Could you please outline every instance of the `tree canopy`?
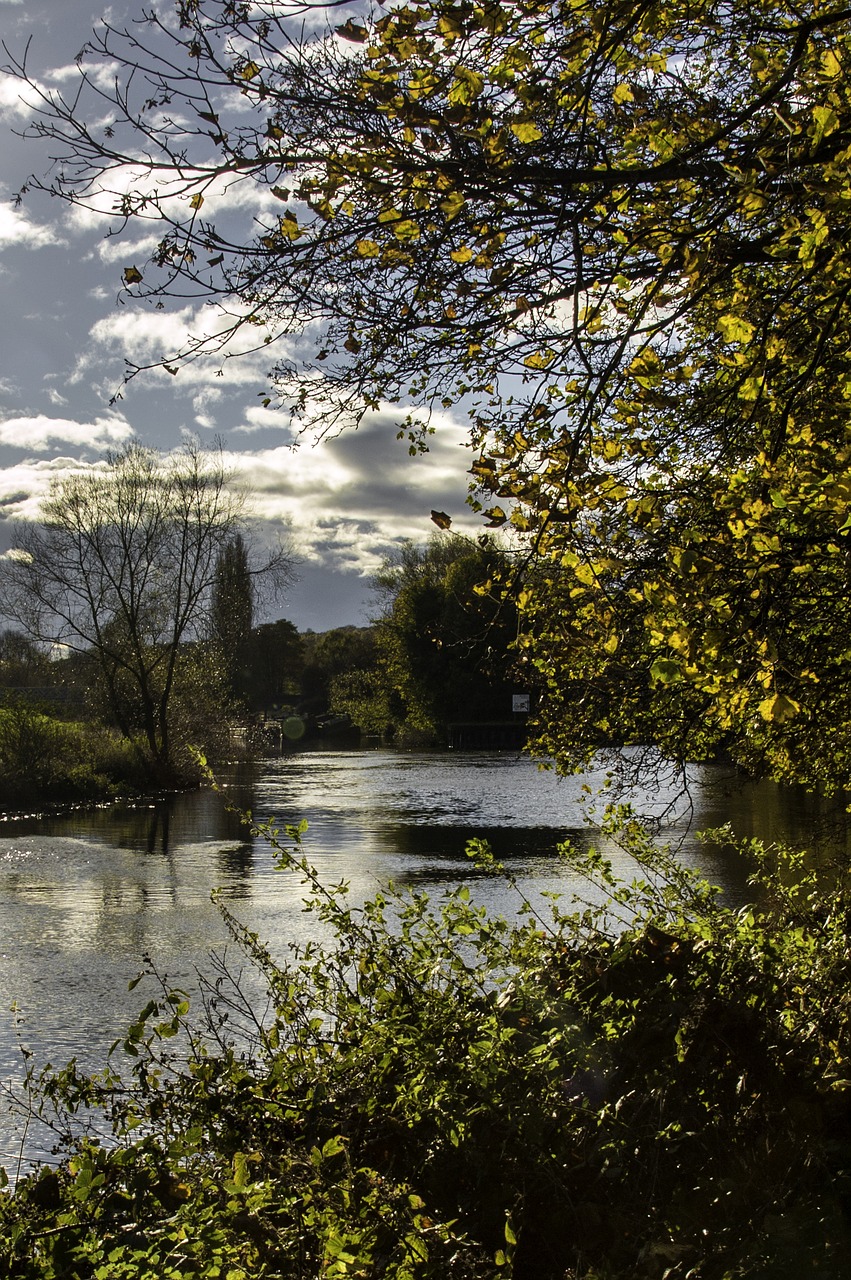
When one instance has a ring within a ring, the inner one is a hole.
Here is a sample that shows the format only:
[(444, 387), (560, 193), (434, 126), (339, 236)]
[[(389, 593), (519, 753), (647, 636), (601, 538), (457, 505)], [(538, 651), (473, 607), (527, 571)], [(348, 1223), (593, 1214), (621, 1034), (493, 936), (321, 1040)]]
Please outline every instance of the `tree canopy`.
[[(724, 748), (748, 767), (831, 787), (849, 782), (848, 530), (851, 487), (849, 292), (851, 288), (851, 11), (839, 3), (594, 0), (509, 5), (414, 1), (319, 32), (298, 18), (316, 7), (333, 23), (335, 6), (182, 0), (176, 24), (151, 16), (132, 34), (104, 26), (83, 53), (79, 94), (47, 97), (29, 132), (50, 140), (59, 158), (46, 186), (62, 199), (103, 209), (128, 226), (152, 220), (161, 236), (151, 262), (124, 267), (126, 289), (156, 304), (166, 295), (206, 297), (226, 308), (174, 361), (225, 348), (228, 329), (256, 326), (259, 345), (290, 339), (272, 374), (269, 402), (288, 402), (319, 430), (344, 425), (379, 404), (393, 403), (413, 448), (427, 446), (429, 411), (438, 405), (470, 415), (474, 501), (491, 526), (513, 525), (521, 552), (510, 582), (525, 620), (525, 653), (543, 683), (542, 744), (567, 766), (580, 762), (601, 738), (657, 741), (673, 757), (704, 757)], [(120, 70), (106, 85), (98, 63)]]
[(444, 742), (451, 722), (508, 721), (511, 709), (513, 655), (511, 649), (517, 633), (516, 612), (491, 592), (488, 586), (506, 565), (506, 554), (486, 536), (478, 544), (458, 535), (434, 535), (428, 545), (403, 544), (396, 556), (388, 559), (374, 581), (380, 612), (375, 624), (375, 655), (370, 668), (339, 673), (332, 685), (332, 708), (345, 712), (365, 732), (389, 733), (398, 741)]

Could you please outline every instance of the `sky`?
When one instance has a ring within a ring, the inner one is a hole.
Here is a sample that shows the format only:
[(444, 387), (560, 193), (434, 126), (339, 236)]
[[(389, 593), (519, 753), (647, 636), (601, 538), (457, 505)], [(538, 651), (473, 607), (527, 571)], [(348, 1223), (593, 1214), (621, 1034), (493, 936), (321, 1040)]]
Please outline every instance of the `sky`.
[[(286, 616), (302, 630), (368, 622), (371, 597), (369, 578), (403, 537), (423, 542), (433, 533), (432, 508), (451, 514), (454, 528), (478, 530), (464, 503), (471, 459), (463, 427), (449, 416), (437, 417), (428, 454), (410, 458), (406, 441), (396, 439), (397, 421), (391, 408), (377, 412), (357, 429), (318, 443), (297, 438), (285, 413), (261, 407), (270, 359), (268, 351), (229, 362), (222, 378), (218, 363), (197, 364), (173, 378), (162, 370), (138, 376), (122, 388), (126, 357), (140, 364), (171, 349), (197, 318), (177, 306), (164, 312), (118, 303), (124, 268), (144, 261), (144, 245), (106, 236), (107, 223), (34, 191), (16, 209), (13, 197), (30, 174), (46, 175), (50, 163), (48, 145), (16, 136), (32, 116), (18, 81), (3, 73), (0, 80), (0, 555), (9, 547), (15, 522), (37, 518), (39, 500), (56, 476), (97, 463), (106, 453), (134, 440), (166, 452), (191, 435), (208, 445), (221, 438), (230, 467), (252, 492), (258, 537), (275, 541), (279, 533), (291, 537), (299, 562), (297, 583), (267, 617)], [(70, 89), (76, 55), (106, 11), (115, 25), (151, 6), (149, 0), (0, 0), (0, 39), (18, 57), (27, 46), (30, 72), (45, 87)], [(118, 389), (123, 398), (109, 405)], [(165, 10), (171, 0), (155, 0)]]

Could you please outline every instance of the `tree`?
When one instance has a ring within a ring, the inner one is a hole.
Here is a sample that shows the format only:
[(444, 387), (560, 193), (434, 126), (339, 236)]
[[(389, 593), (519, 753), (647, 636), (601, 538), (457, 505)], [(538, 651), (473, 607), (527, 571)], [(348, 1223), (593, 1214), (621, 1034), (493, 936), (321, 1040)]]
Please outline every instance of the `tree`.
[(227, 671), (232, 693), (239, 693), (246, 657), (246, 648), (252, 629), (254, 606), (254, 592), (247, 546), (241, 533), (237, 533), (220, 551), (216, 560), (211, 600), (211, 616), (210, 633)]
[[(452, 535), (435, 535), (425, 547), (406, 542), (395, 558), (388, 560), (374, 581), (381, 612), (375, 627), (377, 662), (370, 678), (336, 682), (331, 705), (342, 710), (343, 703), (356, 723), (375, 725), (384, 717), (384, 726), (405, 737), (413, 736), (444, 742), (447, 725), (454, 721), (508, 720), (511, 706), (513, 646), (517, 631), (516, 609), (508, 602), (500, 601), (492, 592), (493, 580), (506, 570), (506, 554), (485, 537), (478, 543)], [(358, 712), (357, 697), (363, 702)]]
[[(188, 642), (207, 634), (210, 602), (221, 552), (232, 543), (245, 516), (244, 498), (232, 488), (219, 458), (190, 444), (165, 457), (135, 444), (112, 456), (104, 466), (56, 480), (42, 507), (40, 523), (18, 527), (12, 552), (2, 562), (4, 609), (32, 638), (88, 655), (96, 666), (109, 714), (127, 739), (143, 738), (148, 768), (158, 781), (172, 781), (176, 775), (175, 740), (180, 737), (175, 708)], [(270, 568), (287, 568), (278, 558)]]
[(36, 687), (50, 684), (50, 664), (46, 655), (37, 645), (21, 632), (10, 629), (5, 629), (0, 632), (0, 686), (23, 687)]
[[(104, 26), (84, 54), (79, 95), (47, 96), (30, 132), (60, 146), (49, 190), (66, 201), (103, 208), (103, 189), (114, 191), (119, 224), (151, 220), (164, 230), (150, 264), (125, 268), (127, 290), (155, 301), (170, 293), (224, 301), (233, 327), (256, 326), (261, 344), (299, 333), (299, 358), (279, 361), (269, 391), (325, 428), (392, 401), (413, 448), (426, 447), (430, 407), (463, 405), (476, 449), (473, 498), (493, 527), (511, 521), (536, 566), (510, 579), (526, 622), (526, 651), (549, 691), (542, 708), (543, 745), (571, 766), (604, 735), (630, 740), (650, 735), (678, 758), (727, 750), (749, 767), (836, 787), (851, 777), (846, 543), (851, 479), (847, 402), (851, 394), (851, 201), (846, 180), (851, 104), (851, 13), (838, 3), (798, 5), (614, 0), (503, 5), (424, 0), (339, 25), (335, 35), (301, 37), (293, 20), (311, 6), (194, 0), (178, 4), (179, 25), (148, 19), (149, 41)], [(236, 184), (255, 188), (250, 230), (221, 193)], [(223, 343), (221, 324), (210, 339), (200, 333), (178, 357), (190, 359)], [(99, 78), (99, 62), (122, 68), (122, 77)]]
[(273, 622), (262, 624), (252, 630), (246, 646), (246, 686), (250, 701), (256, 708), (297, 698), (304, 659), (304, 648), (302, 639), (295, 625), (287, 619), (279, 619)]
[(301, 678), (301, 690), (305, 707), (311, 714), (322, 715), (328, 713), (332, 690), (340, 680), (355, 672), (371, 672), (376, 665), (376, 646), (374, 628), (348, 625), (320, 633), (308, 632), (302, 637), (304, 662)]

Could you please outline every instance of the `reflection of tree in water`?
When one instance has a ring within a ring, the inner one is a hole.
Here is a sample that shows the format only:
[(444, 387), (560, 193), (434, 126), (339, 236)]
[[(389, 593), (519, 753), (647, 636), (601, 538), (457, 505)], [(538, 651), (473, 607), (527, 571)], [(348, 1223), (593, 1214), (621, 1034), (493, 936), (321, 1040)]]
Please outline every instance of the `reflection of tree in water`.
[(251, 865), (252, 842), (242, 815), (252, 809), (254, 801), (254, 768), (233, 767), (228, 769), (225, 788), (220, 792), (209, 788), (62, 812), (45, 816), (36, 814), (9, 821), (3, 826), (19, 835), (42, 834), (55, 837), (84, 838), (102, 841), (117, 848), (170, 858), (184, 845), (227, 842), (228, 847), (213, 852), (224, 873), (242, 877)]

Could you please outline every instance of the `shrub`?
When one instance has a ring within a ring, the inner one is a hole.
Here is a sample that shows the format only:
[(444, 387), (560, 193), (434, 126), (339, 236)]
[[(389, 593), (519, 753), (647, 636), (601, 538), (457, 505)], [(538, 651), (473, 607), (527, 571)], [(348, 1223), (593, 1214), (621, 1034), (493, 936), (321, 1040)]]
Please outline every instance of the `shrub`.
[(0, 707), (0, 791), (4, 804), (9, 807), (36, 802), (61, 802), (102, 798), (141, 788), (146, 780), (132, 743), (108, 728), (87, 722), (66, 721), (22, 699), (13, 699)]
[[(221, 907), (269, 996), (264, 1006), (222, 967), (206, 990), (201, 1016), (190, 1017), (186, 995), (161, 983), (122, 1042), (131, 1068), (86, 1079), (73, 1068), (29, 1076), (34, 1107), (56, 1127), (66, 1158), (0, 1195), (0, 1272), (20, 1280), (134, 1280), (202, 1276), (242, 1280), (365, 1277), (533, 1280), (837, 1276), (848, 1250), (850, 1088), (848, 898), (844, 887), (829, 901), (789, 851), (747, 846), (758, 862), (755, 907), (736, 912), (621, 811), (606, 829), (636, 860), (635, 882), (618, 882), (603, 855), (563, 852), (594, 888), (589, 903), (553, 901), (545, 912), (522, 900), (514, 921), (489, 915), (466, 885), (433, 904), (423, 893), (382, 892), (358, 911), (347, 906), (345, 885), (322, 886), (301, 850), (302, 829), (257, 828), (274, 842), (282, 866), (308, 884), (308, 906), (334, 939), (308, 945), (283, 964)], [(484, 843), (470, 847), (476, 875), (502, 873)]]

